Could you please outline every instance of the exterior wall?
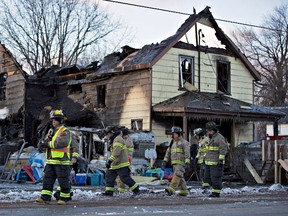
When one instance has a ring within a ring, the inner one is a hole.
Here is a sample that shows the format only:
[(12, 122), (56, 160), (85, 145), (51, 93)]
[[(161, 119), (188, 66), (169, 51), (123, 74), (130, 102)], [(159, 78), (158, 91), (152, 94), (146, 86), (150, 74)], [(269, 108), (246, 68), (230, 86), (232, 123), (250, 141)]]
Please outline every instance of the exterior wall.
[[(253, 78), (249, 71), (246, 68), (242, 62), (238, 59), (233, 57), (213, 54), (206, 53), (208, 54), (201, 53), (201, 62), (205, 64), (201, 64), (201, 91), (205, 92), (209, 92), (216, 93), (216, 64), (217, 60), (224, 60), (230, 62), (231, 70), (231, 97), (250, 103), (253, 103)], [(196, 75), (198, 76), (198, 67), (196, 68)], [(198, 77), (195, 79), (197, 83)], [(195, 85), (198, 86), (198, 84)]]
[[(147, 71), (141, 71), (131, 72), (126, 74), (122, 74), (113, 76), (109, 79), (89, 84), (84, 84), (82, 88), (86, 93), (86, 105), (92, 110), (96, 112), (106, 125), (117, 125), (126, 126), (127, 128), (131, 128), (131, 119), (143, 119), (143, 130), (150, 130), (151, 104), (151, 84), (150, 71), (146, 70)], [(97, 95), (96, 86), (99, 85), (106, 85), (106, 99), (105, 103), (106, 107), (98, 109), (97, 106)]]
[(242, 142), (249, 142), (254, 141), (253, 138), (253, 123), (247, 123), (245, 124), (235, 124), (235, 135), (234, 139), (235, 146), (239, 145)]
[(166, 122), (161, 122), (153, 120), (152, 121), (152, 131), (156, 134), (157, 140), (155, 141), (157, 141), (156, 145), (159, 145), (164, 143), (167, 142), (169, 143), (171, 139), (171, 136), (165, 134), (165, 129), (169, 128), (170, 125), (166, 124), (164, 123)]
[(18, 73), (11, 75), (10, 76), (8, 72), (8, 75), (6, 87), (6, 105), (9, 110), (9, 112), (10, 114), (15, 113), (17, 113), (24, 103), (25, 93), (25, 81), (22, 75), (23, 74)]
[[(213, 54), (209, 54), (201, 53), (201, 68), (200, 91), (205, 92), (209, 92), (216, 93), (216, 60), (225, 60), (231, 63), (231, 95), (232, 97), (246, 102), (253, 103), (253, 78), (250, 73), (239, 59), (233, 57)], [(179, 82), (179, 55), (185, 55), (194, 57), (195, 81), (194, 85), (198, 88), (198, 52), (196, 51), (172, 48), (153, 66), (152, 81), (152, 105), (154, 105), (184, 92), (178, 90)]]
[(1, 100), (0, 103), (0, 109), (7, 107), (9, 111), (9, 114), (13, 114), (18, 112), (20, 108), (24, 105), (25, 87), (25, 80), (19, 69), (15, 64), (12, 58), (11, 57), (0, 43), (0, 74), (5, 73), (7, 73), (6, 86), (6, 90), (5, 94), (6, 96), (5, 100)]

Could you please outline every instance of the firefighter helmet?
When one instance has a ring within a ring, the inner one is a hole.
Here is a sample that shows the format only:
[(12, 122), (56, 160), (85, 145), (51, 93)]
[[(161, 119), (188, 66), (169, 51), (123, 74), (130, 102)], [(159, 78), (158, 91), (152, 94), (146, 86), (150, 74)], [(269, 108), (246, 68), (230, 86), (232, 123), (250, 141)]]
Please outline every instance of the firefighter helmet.
[(127, 136), (129, 134), (129, 130), (126, 128), (125, 128), (121, 130), (123, 136)]
[(58, 109), (54, 110), (53, 109), (50, 113), (50, 119), (56, 119), (61, 121), (62, 119), (62, 121), (66, 119), (66, 118), (62, 110)]
[(115, 127), (113, 126), (107, 126), (105, 129), (106, 134), (111, 133), (115, 133)]
[(206, 131), (202, 128), (197, 128), (193, 130), (194, 136), (196, 136), (200, 135), (200, 134), (205, 132)]
[(211, 121), (207, 122), (205, 126), (206, 126), (206, 130), (213, 130), (218, 131), (218, 126), (215, 122)]
[(171, 129), (171, 132), (174, 133), (182, 133), (182, 129), (181, 128), (177, 126), (173, 126)]

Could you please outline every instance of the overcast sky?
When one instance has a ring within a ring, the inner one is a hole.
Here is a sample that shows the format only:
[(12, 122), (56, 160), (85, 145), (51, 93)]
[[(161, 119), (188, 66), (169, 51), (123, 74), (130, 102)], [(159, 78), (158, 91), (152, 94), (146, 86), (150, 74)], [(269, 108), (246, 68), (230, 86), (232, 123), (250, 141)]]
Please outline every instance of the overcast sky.
[[(287, 0), (240, 0), (236, 1), (226, 0), (114, 0), (116, 1), (159, 8), (163, 9), (176, 11), (190, 14), (193, 13), (193, 7), (195, 8), (197, 13), (204, 9), (207, 5), (215, 19), (221, 19), (256, 25), (262, 25), (266, 15), (271, 14), (274, 8), (288, 2)], [(119, 19), (129, 27), (135, 36), (129, 45), (136, 48), (140, 48), (147, 44), (156, 43), (161, 41), (174, 34), (181, 25), (188, 17), (188, 15), (183, 15), (136, 7), (100, 0), (100, 5), (110, 14)], [(229, 35), (229, 31), (232, 31), (237, 25), (216, 20), (219, 26)]]

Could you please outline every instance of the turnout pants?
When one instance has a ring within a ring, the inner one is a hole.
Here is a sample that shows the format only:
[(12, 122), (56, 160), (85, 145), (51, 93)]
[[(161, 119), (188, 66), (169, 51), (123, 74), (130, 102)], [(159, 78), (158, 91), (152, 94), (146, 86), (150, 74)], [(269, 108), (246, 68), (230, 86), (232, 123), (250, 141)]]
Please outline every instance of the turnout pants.
[(204, 182), (207, 183), (212, 186), (212, 193), (216, 193), (220, 194), (222, 188), (222, 184), (223, 170), (224, 169), (223, 164), (219, 164), (217, 165), (205, 165)]
[(131, 178), (130, 173), (130, 169), (129, 166), (118, 169), (112, 170), (107, 168), (105, 180), (106, 186), (105, 188), (106, 192), (113, 194), (114, 190), (114, 186), (115, 182), (117, 176), (119, 176), (120, 180), (125, 184), (129, 186), (130, 190), (133, 192), (137, 192), (139, 191), (139, 187), (137, 183)]
[(184, 166), (178, 164), (174, 164), (176, 165), (173, 165), (173, 176), (171, 182), (171, 183), (168, 189), (170, 190), (171, 194), (174, 194), (176, 189), (179, 188), (180, 192), (179, 191), (179, 195), (187, 195), (188, 193), (186, 183), (184, 176), (185, 172)]
[(70, 179), (71, 167), (68, 165), (62, 165), (46, 164), (44, 172), (43, 183), (42, 191), (41, 192), (41, 197), (45, 200), (51, 200), (51, 198), (53, 191), (54, 184), (57, 178), (61, 189), (60, 192), (60, 200), (66, 201), (70, 200), (70, 194), (71, 186)]

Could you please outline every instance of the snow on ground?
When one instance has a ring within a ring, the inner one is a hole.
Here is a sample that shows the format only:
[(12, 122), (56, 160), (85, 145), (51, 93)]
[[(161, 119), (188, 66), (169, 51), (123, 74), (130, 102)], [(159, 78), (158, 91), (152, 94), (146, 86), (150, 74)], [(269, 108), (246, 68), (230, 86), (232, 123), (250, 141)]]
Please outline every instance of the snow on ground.
[[(22, 185), (16, 184), (1, 183), (0, 188), (0, 202), (13, 202), (32, 201), (39, 197), (41, 192), (41, 185), (21, 184)], [(249, 194), (268, 193), (282, 191), (287, 191), (288, 187), (278, 184), (274, 184), (268, 186), (264, 185), (248, 186), (239, 187), (235, 188), (225, 187), (221, 190), (223, 195), (228, 194)], [(104, 191), (104, 186), (90, 187), (79, 187), (75, 186), (73, 189), (73, 200), (90, 200), (104, 199), (106, 198), (100, 194)], [(151, 186), (143, 185), (140, 184), (140, 190), (144, 192), (140, 197), (152, 197), (167, 196), (164, 189), (167, 185), (163, 185), (156, 187), (155, 185)], [(203, 194), (203, 190), (198, 186), (189, 186), (190, 196), (197, 197), (206, 197), (208, 194)], [(115, 193), (115, 196), (121, 198), (129, 197), (133, 194), (130, 192), (126, 192), (124, 193)]]

